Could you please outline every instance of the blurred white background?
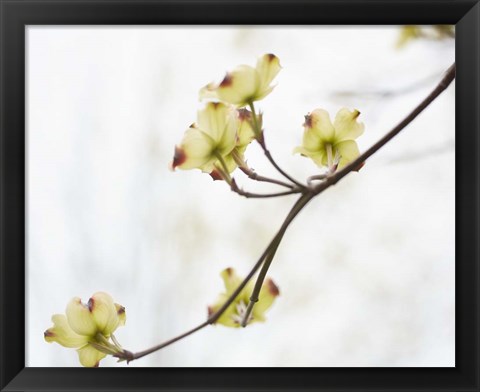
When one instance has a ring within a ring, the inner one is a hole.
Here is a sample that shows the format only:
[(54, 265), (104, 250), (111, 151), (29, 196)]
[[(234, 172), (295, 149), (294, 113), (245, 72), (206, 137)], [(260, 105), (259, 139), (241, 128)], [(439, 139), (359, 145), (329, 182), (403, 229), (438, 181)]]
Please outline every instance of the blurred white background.
[[(359, 109), (367, 130), (357, 141), (363, 151), (402, 119), (433, 88), (454, 59), (454, 41), (416, 41), (401, 50), (395, 48), (399, 27), (155, 27), (31, 27), (27, 29), (28, 218), (27, 313), (27, 366), (80, 366), (75, 350), (44, 342), (43, 331), (51, 326), (51, 315), (64, 312), (67, 302), (76, 295), (86, 301), (97, 290), (107, 291), (127, 309), (127, 325), (115, 333), (124, 347), (135, 352), (164, 341), (205, 320), (208, 307), (223, 289), (219, 271), (229, 266), (246, 275), (280, 225), (297, 196), (266, 200), (246, 200), (231, 192), (225, 184), (195, 170), (171, 172), (168, 165), (185, 129), (197, 118), (199, 88), (241, 63), (254, 65), (257, 57), (267, 52), (277, 54), (283, 67), (274, 92), (256, 106), (264, 111), (264, 125), (270, 150), (284, 169), (300, 179), (319, 172), (314, 163), (291, 152), (301, 142), (303, 115), (320, 106), (334, 114), (342, 106)], [(212, 326), (155, 354), (133, 362), (128, 366), (454, 366), (454, 262), (454, 136), (454, 89), (453, 85), (392, 142), (371, 158), (360, 172), (352, 174), (309, 204), (290, 227), (269, 272), (282, 293), (267, 315), (267, 322), (240, 329)], [(255, 144), (247, 152), (248, 161), (260, 174), (278, 177)], [(237, 181), (249, 190), (268, 191), (278, 188), (250, 183), (238, 172)], [(124, 366), (107, 357), (100, 366)], [(378, 95), (382, 91), (392, 91), (393, 95)]]

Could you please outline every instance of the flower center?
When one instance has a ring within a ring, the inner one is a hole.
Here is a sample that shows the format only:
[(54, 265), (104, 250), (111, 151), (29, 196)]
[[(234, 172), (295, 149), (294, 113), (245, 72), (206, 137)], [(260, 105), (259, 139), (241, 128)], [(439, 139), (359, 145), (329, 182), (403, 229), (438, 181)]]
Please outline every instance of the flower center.
[[(232, 314), (231, 317), (235, 323), (240, 324), (242, 323), (245, 314), (247, 309), (247, 307), (246, 303), (242, 300), (240, 300), (236, 305), (236, 313)], [(247, 324), (254, 318), (251, 314), (248, 319)]]
[(332, 145), (331, 143), (327, 143), (326, 142), (325, 147), (327, 154), (327, 162), (328, 168), (331, 168), (333, 165), (333, 158), (332, 149)]
[(339, 151), (336, 148), (334, 152), (333, 149), (332, 143), (326, 143), (325, 146), (324, 145), (327, 155), (327, 164), (328, 170), (332, 173), (336, 170), (338, 165), (341, 158)]

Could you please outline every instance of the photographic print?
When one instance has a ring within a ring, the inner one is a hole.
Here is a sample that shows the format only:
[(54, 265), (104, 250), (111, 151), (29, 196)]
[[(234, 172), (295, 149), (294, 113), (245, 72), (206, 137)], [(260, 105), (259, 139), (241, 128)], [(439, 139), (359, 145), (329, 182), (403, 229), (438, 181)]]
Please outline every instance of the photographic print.
[(454, 25), (330, 26), (31, 26), (26, 27), (26, 336), (26, 367), (455, 367), (455, 29)]

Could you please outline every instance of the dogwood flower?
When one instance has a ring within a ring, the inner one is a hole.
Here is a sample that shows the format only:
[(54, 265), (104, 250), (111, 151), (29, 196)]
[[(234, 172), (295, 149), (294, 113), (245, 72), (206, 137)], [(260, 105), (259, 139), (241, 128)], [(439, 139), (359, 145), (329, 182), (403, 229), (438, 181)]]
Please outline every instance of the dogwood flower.
[(205, 99), (210, 100), (221, 101), (241, 107), (251, 104), (264, 98), (272, 91), (274, 87), (271, 83), (281, 69), (278, 57), (272, 54), (266, 54), (259, 58), (255, 68), (248, 65), (240, 65), (232, 71), (227, 73), (223, 80), (218, 84), (211, 83), (202, 88), (199, 95), (201, 100)]
[(210, 173), (216, 168), (223, 169), (221, 163), (224, 159), (236, 146), (236, 140), (237, 122), (235, 109), (222, 103), (214, 103), (212, 102), (207, 104), (205, 108), (198, 111), (197, 119), (197, 123), (192, 124), (189, 129), (185, 132), (182, 142), (176, 146), (173, 161), (171, 165), (173, 169), (178, 168), (186, 170), (197, 168), (205, 172)]
[[(250, 281), (244, 288), (234, 301), (220, 317), (215, 323), (221, 324), (228, 327), (240, 327), (248, 305), (250, 296), (254, 287), (254, 282)], [(264, 314), (271, 306), (276, 298), (279, 294), (279, 289), (271, 279), (267, 278), (263, 284), (259, 296), (259, 300), (255, 305), (247, 324), (255, 322), (264, 322), (265, 318)], [(221, 276), (224, 282), (226, 291), (219, 296), (217, 301), (213, 305), (208, 307), (208, 314), (211, 315), (221, 308), (221, 307), (240, 284), (243, 279), (236, 274), (234, 269), (228, 268), (221, 272)]]
[[(109, 294), (102, 292), (96, 292), (89, 300), (87, 304), (82, 303), (80, 298), (76, 297), (69, 302), (66, 308), (66, 315), (62, 314), (56, 314), (52, 316), (53, 327), (47, 329), (44, 333), (44, 338), (48, 343), (55, 342), (65, 347), (72, 348), (77, 348), (80, 362), (84, 367), (98, 367), (99, 361), (109, 354), (114, 355), (122, 351), (112, 334), (119, 326), (123, 326), (126, 321), (126, 316), (124, 307), (114, 302), (112, 298)], [(108, 341), (112, 337), (114, 345)]]
[(364, 124), (356, 121), (360, 113), (357, 109), (352, 111), (342, 107), (338, 112), (332, 125), (328, 112), (322, 109), (317, 109), (305, 116), (303, 141), (302, 145), (294, 149), (294, 153), (299, 153), (312, 159), (320, 167), (327, 167), (332, 171), (345, 166), (354, 160), (359, 156), (359, 150), (355, 139), (361, 135), (364, 131)]

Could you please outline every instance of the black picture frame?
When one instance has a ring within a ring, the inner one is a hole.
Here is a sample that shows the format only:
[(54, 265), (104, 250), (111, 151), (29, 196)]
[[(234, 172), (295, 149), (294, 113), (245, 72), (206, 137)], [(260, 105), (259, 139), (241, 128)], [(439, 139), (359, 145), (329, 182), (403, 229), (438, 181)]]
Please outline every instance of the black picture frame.
[[(406, 390), (429, 391), (479, 391), (479, 261), (479, 133), (480, 5), (474, 0), (394, 1), (383, 0), (295, 1), (209, 1), (103, 0), (91, 1), (45, 0), (1, 0), (1, 116), (1, 196), (0, 200), (1, 234), (1, 373), (0, 386), (2, 391), (91, 390), (154, 390), (165, 391), (194, 390), (217, 391), (253, 390), (392, 391)], [(25, 361), (25, 166), (25, 26), (30, 25), (57, 25), (71, 25), (246, 24), (250, 25), (281, 24), (312, 25), (331, 24), (356, 25), (421, 24), (456, 24), (456, 29), (456, 266), (456, 368), (151, 368), (25, 368)]]

